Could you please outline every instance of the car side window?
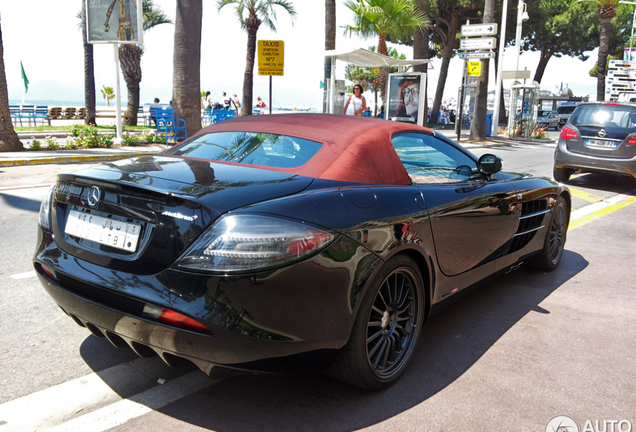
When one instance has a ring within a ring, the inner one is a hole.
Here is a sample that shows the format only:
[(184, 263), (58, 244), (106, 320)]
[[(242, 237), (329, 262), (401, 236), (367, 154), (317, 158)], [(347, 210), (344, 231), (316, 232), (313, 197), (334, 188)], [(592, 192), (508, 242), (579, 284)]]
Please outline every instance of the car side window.
[(444, 141), (434, 136), (421, 133), (404, 133), (393, 136), (392, 141), (395, 150), (409, 175), (414, 183), (452, 183), (466, 181), (478, 175), (475, 161), (468, 155)]

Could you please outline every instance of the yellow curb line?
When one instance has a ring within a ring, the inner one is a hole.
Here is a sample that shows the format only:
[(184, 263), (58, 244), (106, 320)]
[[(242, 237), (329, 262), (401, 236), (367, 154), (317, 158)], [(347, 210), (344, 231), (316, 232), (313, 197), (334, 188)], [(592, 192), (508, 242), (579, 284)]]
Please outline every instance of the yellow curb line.
[(584, 191), (569, 187), (572, 196), (579, 198), (592, 203), (602, 201), (604, 200), (604, 198), (600, 196), (588, 193)]
[(105, 155), (83, 156), (55, 157), (33, 159), (29, 160), (25, 159), (21, 160), (0, 160), (0, 167), (17, 166), (39, 165), (44, 164), (61, 164), (79, 162), (102, 161), (100, 160), (109, 161), (136, 157), (149, 156), (155, 153), (140, 153), (138, 154), (119, 154)]
[(595, 212), (584, 216), (578, 219), (571, 222), (569, 226), (568, 231), (570, 231), (586, 224), (602, 217), (636, 202), (636, 197), (632, 197), (622, 201), (599, 210)]

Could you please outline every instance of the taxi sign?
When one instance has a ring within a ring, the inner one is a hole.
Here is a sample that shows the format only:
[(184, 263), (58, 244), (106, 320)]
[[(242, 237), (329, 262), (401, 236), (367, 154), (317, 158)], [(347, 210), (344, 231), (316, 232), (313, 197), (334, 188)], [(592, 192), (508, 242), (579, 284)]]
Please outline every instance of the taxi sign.
[(481, 74), (481, 61), (468, 61), (467, 64), (467, 75), (470, 76), (480, 76)]
[(282, 70), (284, 67), (284, 41), (258, 40), (258, 68), (273, 70), (272, 69)]
[(282, 69), (275, 69), (261, 68), (259, 67), (258, 71), (258, 75), (281, 76), (285, 75), (284, 74), (284, 70)]

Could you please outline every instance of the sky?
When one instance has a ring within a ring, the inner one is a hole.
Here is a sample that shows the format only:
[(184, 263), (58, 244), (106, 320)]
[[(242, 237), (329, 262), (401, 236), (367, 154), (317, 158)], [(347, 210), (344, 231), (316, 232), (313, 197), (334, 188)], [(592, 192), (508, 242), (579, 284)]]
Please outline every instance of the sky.
[[(83, 101), (84, 78), (82, 37), (77, 16), (82, 0), (5, 0), (0, 3), (0, 16), (10, 103), (21, 103), (24, 89), (20, 71), (21, 60), (30, 84), (24, 102), (39, 100), (56, 101)], [(324, 2), (317, 0), (291, 0), (298, 13), (293, 22), (287, 13), (278, 9), (276, 24), (277, 34), (262, 25), (257, 36), (258, 40), (282, 40), (285, 44), (283, 77), (272, 77), (272, 106), (318, 108), (322, 106), (320, 83), (323, 78), (324, 34)], [(213, 100), (220, 100), (223, 90), (231, 95), (242, 93), (247, 36), (238, 23), (233, 6), (227, 6), (218, 12), (215, 0), (203, 1), (201, 90), (209, 90)], [(172, 97), (172, 59), (174, 39), (174, 25), (165, 24), (145, 32), (142, 62), (141, 103), (150, 102), (156, 97), (167, 103)], [(596, 94), (596, 81), (587, 74), (598, 58), (596, 49), (586, 62), (567, 57), (550, 59), (541, 84), (541, 89), (553, 91), (562, 84), (570, 87), (576, 95)], [(116, 87), (116, 76), (113, 45), (108, 44), (94, 45), (96, 90), (98, 105), (106, 104), (100, 93), (101, 86)], [(352, 23), (352, 13), (338, 0), (336, 14), (337, 20), (336, 51), (345, 51), (377, 45), (377, 38), (364, 39), (344, 34), (343, 26)], [(444, 96), (445, 100), (456, 98), (461, 81), (463, 62), (456, 57), (451, 60)], [(256, 65), (254, 72), (254, 99), (259, 95), (269, 103), (269, 76), (258, 76)], [(436, 59), (431, 62), (428, 86), (429, 100), (434, 96), (441, 60)], [(538, 53), (522, 53), (519, 59), (520, 69), (529, 68), (533, 75), (539, 60)], [(175, 15), (176, 0), (153, 0), (173, 20)], [(515, 70), (516, 58), (511, 49), (505, 49), (503, 70)], [(409, 59), (413, 58), (411, 47), (391, 45)], [(344, 79), (345, 63), (338, 61), (336, 78)], [(121, 77), (122, 104), (126, 104), (125, 83)], [(490, 62), (492, 78), (494, 74), (494, 62)], [(504, 87), (508, 88), (513, 81), (504, 81)], [(494, 81), (491, 77), (490, 91), (494, 91)]]

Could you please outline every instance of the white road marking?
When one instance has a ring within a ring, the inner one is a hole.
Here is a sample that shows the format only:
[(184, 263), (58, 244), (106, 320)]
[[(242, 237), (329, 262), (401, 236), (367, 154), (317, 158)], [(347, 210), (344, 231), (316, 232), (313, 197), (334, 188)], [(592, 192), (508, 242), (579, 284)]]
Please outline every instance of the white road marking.
[(28, 272), (19, 274), (11, 275), (11, 278), (16, 280), (25, 279), (33, 277), (36, 277), (36, 273), (35, 271), (32, 271)]
[(203, 376), (201, 372), (196, 371), (185, 375), (132, 397), (112, 404), (49, 429), (45, 428), (37, 430), (56, 432), (101, 432), (123, 424), (132, 419), (139, 417), (169, 404), (184, 397), (208, 387), (221, 380), (213, 380)]
[[(202, 371), (194, 371), (151, 388), (125, 400), (110, 387), (118, 388), (117, 380), (137, 379), (141, 381), (147, 375), (153, 375), (153, 364), (159, 364), (156, 357), (149, 359), (139, 359), (112, 367), (106, 370), (69, 381), (0, 405), (0, 431), (42, 431), (46, 430), (59, 431), (104, 431), (159, 408), (220, 381), (209, 378)], [(100, 375), (108, 378), (103, 380)]]

